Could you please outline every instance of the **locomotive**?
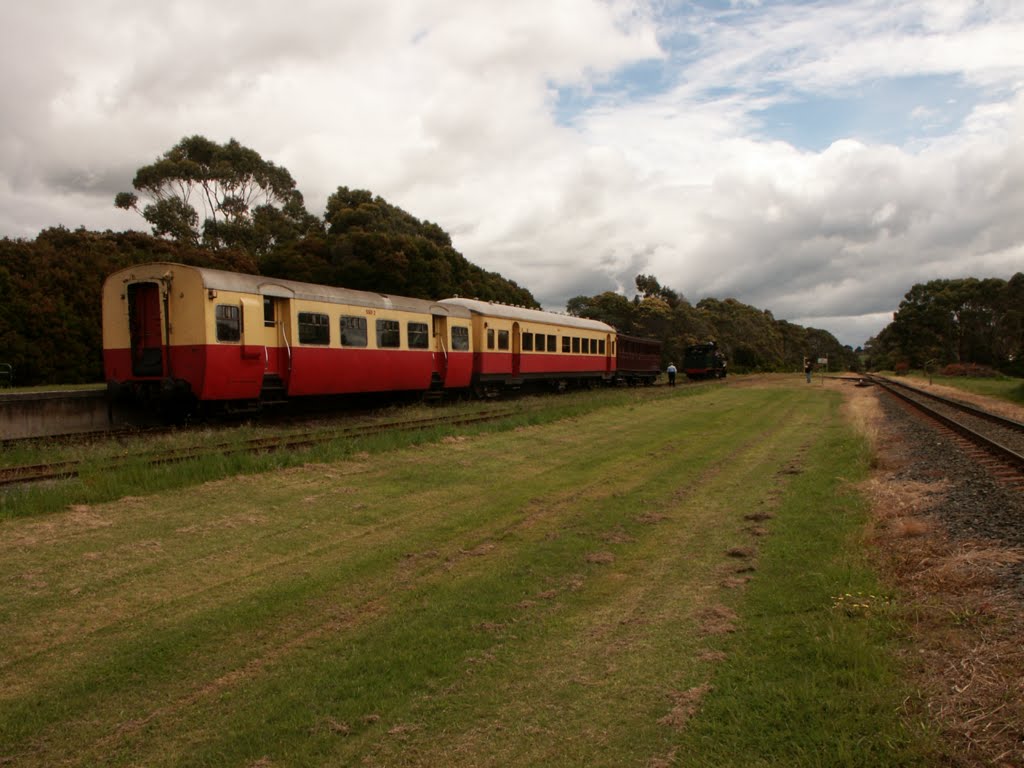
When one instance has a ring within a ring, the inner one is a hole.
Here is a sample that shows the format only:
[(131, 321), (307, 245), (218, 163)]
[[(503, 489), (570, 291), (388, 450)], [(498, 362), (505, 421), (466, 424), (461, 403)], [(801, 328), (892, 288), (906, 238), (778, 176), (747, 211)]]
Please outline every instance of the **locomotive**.
[(227, 411), (248, 411), (298, 398), (373, 393), (412, 393), (438, 397), (448, 394), (489, 396), (530, 386), (564, 389), (614, 383), (653, 383), (660, 371), (660, 342), (620, 336), (612, 326), (598, 321), (520, 307), (458, 297), (432, 301), (162, 262), (135, 265), (111, 274), (104, 283), (102, 298), (104, 373), (112, 398), (126, 396), (167, 409), (216, 408)]
[(691, 345), (685, 348), (684, 353), (683, 371), (689, 379), (694, 380), (713, 378), (724, 378), (727, 373), (727, 365), (725, 357), (718, 349), (715, 341), (708, 342)]

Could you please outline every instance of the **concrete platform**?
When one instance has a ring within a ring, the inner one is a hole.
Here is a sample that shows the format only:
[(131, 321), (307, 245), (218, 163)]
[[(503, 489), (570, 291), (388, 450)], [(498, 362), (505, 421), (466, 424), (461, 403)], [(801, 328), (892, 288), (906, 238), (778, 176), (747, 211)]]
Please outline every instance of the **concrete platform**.
[(115, 426), (111, 420), (105, 388), (99, 387), (95, 389), (66, 390), (47, 392), (26, 392), (0, 393), (0, 439), (28, 438), (104, 430)]

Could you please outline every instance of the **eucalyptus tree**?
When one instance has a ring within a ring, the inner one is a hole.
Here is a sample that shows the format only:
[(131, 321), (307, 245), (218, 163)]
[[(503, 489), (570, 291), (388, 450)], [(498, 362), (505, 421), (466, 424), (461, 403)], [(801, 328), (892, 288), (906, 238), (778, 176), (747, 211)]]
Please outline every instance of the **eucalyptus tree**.
[(116, 207), (139, 212), (151, 226), (154, 235), (193, 245), (201, 244), (213, 249), (238, 246), (260, 257), (284, 239), (300, 237), (319, 226), (317, 220), (305, 210), (301, 193), (295, 187), (295, 182), (288, 170), (262, 158), (260, 154), (232, 139), (223, 145), (201, 136), (185, 137), (154, 162), (138, 169), (132, 183), (136, 192), (121, 192), (113, 199)]

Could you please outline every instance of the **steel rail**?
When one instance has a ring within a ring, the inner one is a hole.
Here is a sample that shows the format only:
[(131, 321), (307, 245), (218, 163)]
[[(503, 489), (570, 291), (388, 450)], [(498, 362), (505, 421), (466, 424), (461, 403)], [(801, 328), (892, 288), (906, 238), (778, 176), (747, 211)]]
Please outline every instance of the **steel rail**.
[(1015, 466), (1019, 471), (1024, 472), (1024, 455), (1008, 447), (938, 411), (911, 395), (911, 393), (939, 401), (948, 406), (1010, 428), (1024, 431), (1024, 424), (982, 410), (932, 393), (927, 393), (915, 387), (894, 382), (884, 377), (873, 376), (868, 378), (891, 394), (912, 405), (919, 410), (967, 439)]
[(871, 376), (870, 380), (887, 385), (897, 387), (934, 400), (943, 404), (1011, 429), (1024, 432), (1024, 423), (987, 411), (978, 407), (919, 388), (909, 384), (885, 377)]

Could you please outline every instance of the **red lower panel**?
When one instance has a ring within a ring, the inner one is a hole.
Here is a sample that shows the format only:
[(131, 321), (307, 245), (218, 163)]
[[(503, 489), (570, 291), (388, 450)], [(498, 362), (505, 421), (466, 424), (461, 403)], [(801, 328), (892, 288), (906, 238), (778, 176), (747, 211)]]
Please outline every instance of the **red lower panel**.
[(442, 359), (442, 366), (446, 367), (445, 386), (450, 389), (464, 389), (470, 386), (472, 375), (473, 354), (466, 352), (449, 352), (446, 361)]
[[(609, 362), (604, 356), (574, 354), (538, 354), (522, 353), (519, 357), (519, 366), (518, 375), (535, 377), (542, 375), (558, 376), (563, 375), (602, 375), (615, 371), (614, 360)], [(496, 375), (513, 376), (513, 355), (509, 352), (485, 352), (474, 354), (475, 373), (490, 376)]]
[(131, 359), (130, 350), (126, 349), (103, 349), (104, 373), (104, 381), (124, 381), (131, 378)]
[(299, 348), (293, 349), (288, 391), (291, 396), (408, 390), (425, 390), (429, 388), (433, 369), (433, 354), (429, 352), (413, 352), (377, 350), (346, 350)]
[[(286, 383), (288, 395), (295, 396), (342, 394), (429, 389), (434, 371), (443, 376), (446, 388), (467, 388), (472, 377), (472, 355), (468, 353), (448, 353), (447, 358), (428, 351), (327, 349), (309, 347), (286, 349), (258, 348), (259, 354), (244, 355), (241, 345), (216, 345), (174, 347), (171, 351), (171, 378), (186, 381), (200, 400), (237, 400), (258, 398), (262, 387), (264, 374), (276, 374)], [(104, 349), (105, 378), (110, 382), (157, 381), (160, 377), (136, 377), (132, 375), (130, 352), (126, 349)]]

